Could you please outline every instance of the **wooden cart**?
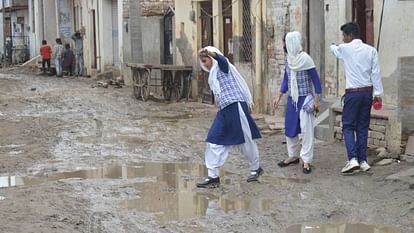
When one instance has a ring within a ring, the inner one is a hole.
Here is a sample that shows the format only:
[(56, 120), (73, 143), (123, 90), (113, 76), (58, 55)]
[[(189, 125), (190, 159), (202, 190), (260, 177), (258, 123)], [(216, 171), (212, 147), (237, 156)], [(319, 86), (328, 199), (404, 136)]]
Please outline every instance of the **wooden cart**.
[[(152, 89), (156, 93), (157, 87), (161, 86), (162, 95), (165, 100), (174, 100), (178, 101), (185, 97), (188, 99), (190, 92), (191, 83), (192, 75), (192, 67), (190, 66), (164, 65), (132, 64), (131, 63), (126, 65), (131, 68), (132, 72), (133, 86), (133, 93), (136, 98), (145, 101), (149, 98)], [(161, 80), (155, 80), (151, 75), (154, 70), (161, 70)]]

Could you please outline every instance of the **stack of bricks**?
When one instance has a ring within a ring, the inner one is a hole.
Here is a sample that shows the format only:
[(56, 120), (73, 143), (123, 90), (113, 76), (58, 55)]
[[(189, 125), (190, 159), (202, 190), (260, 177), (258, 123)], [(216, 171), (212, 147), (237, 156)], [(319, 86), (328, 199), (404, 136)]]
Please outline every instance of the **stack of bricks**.
[[(382, 147), (387, 148), (386, 133), (387, 129), (388, 121), (387, 119), (379, 118), (371, 118), (368, 134), (368, 146), (371, 147)], [(343, 140), (342, 127), (342, 123), (341, 119), (342, 115), (337, 115), (336, 117), (334, 129), (335, 130), (334, 135), (335, 139), (338, 140)]]
[(129, 3), (130, 5), (129, 1), (131, 0), (123, 0), (123, 17), (125, 18), (129, 18)]
[(174, 7), (176, 1), (172, 0), (140, 0), (141, 11), (141, 15), (144, 16), (158, 16), (163, 15), (167, 12), (170, 7)]

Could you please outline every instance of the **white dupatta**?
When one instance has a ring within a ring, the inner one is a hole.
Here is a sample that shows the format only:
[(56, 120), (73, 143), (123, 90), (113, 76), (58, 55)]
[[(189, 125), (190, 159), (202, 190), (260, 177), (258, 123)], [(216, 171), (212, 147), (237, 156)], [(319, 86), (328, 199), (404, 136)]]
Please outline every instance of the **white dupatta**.
[(306, 52), (302, 51), (303, 49), (301, 43), (301, 34), (295, 30), (294, 32), (290, 32), (286, 34), (285, 42), (288, 54), (287, 58), (290, 71), (290, 80), (291, 96), (294, 104), (297, 108), (297, 104), (299, 97), (299, 93), (296, 75), (298, 71), (308, 70), (316, 67), (312, 59)]
[[(252, 96), (246, 82), (237, 70), (234, 65), (230, 63), (228, 59), (226, 57), (229, 67), (229, 74), (233, 75), (238, 85), (239, 86), (244, 99), (248, 106), (252, 107), (253, 103)], [(217, 73), (219, 70), (218, 63), (214, 58), (210, 57), (213, 63), (211, 69), (209, 70), (205, 66), (200, 59), (200, 64), (202, 69), (207, 72), (209, 72), (208, 82), (210, 87), (214, 94), (217, 98), (220, 98), (221, 91), (219, 82), (217, 78)], [(221, 51), (220, 50), (216, 48), (211, 46), (204, 47), (210, 52), (213, 52), (219, 55), (223, 55)]]

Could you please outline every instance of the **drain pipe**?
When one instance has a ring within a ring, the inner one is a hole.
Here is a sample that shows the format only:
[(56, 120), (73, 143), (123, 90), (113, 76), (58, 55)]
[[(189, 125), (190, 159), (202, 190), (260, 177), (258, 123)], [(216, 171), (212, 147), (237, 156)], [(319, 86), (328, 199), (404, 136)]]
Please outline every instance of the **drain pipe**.
[(255, 26), (255, 32), (256, 36), (255, 41), (255, 58), (256, 62), (255, 67), (255, 83), (257, 96), (253, 99), (256, 99), (256, 110), (261, 111), (262, 107), (262, 69), (262, 30), (262, 0), (257, 0), (255, 8), (256, 15)]
[(99, 2), (101, 1), (97, 1), (97, 15), (96, 13), (97, 21), (97, 39), (97, 58), (97, 72), (100, 72), (102, 67), (101, 66), (101, 54), (100, 33), (100, 20), (99, 14), (100, 16)]

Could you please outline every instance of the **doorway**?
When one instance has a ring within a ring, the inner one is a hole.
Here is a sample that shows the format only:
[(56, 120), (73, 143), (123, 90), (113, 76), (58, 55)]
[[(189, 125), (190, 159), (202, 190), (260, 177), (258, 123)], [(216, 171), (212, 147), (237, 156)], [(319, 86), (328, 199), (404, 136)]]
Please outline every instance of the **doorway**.
[(370, 45), (374, 46), (374, 37), (373, 14), (373, 8), (374, 10), (373, 0), (353, 0), (352, 3), (352, 20), (358, 24), (360, 28), (360, 36), (362, 41)]
[(325, 18), (324, 20), (325, 12), (325, 5), (324, 0), (307, 0), (308, 13), (307, 18), (307, 50), (310, 55), (313, 59), (315, 63), (316, 68), (319, 72), (322, 89), (322, 93), (324, 96), (325, 90), (325, 29)]
[[(200, 2), (201, 14), (201, 47), (209, 46), (213, 46), (213, 27), (212, 8), (212, 1), (206, 2)], [(214, 103), (214, 100), (212, 92), (209, 87), (208, 80), (209, 73), (202, 70), (200, 72), (198, 83), (199, 90), (198, 90), (202, 97), (202, 101), (205, 103)]]

